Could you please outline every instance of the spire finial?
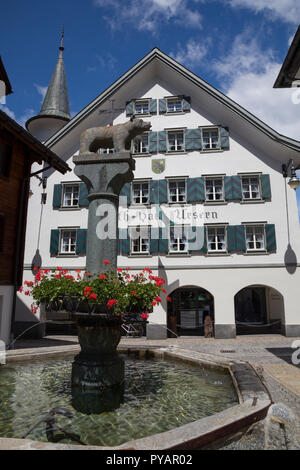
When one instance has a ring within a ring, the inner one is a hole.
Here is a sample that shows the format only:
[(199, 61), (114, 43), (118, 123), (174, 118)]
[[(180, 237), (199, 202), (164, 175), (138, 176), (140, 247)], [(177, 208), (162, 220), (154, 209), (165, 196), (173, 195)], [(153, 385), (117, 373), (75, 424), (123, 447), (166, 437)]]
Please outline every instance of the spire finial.
[(61, 41), (59, 49), (61, 51), (65, 50), (64, 49), (63, 45), (64, 33), (64, 24), (62, 27)]

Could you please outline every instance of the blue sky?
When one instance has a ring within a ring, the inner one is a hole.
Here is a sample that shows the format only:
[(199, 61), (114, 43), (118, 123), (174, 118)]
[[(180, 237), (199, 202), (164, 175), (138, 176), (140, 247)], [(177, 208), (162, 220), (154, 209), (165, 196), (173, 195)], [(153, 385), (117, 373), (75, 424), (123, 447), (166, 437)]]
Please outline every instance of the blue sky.
[[(273, 90), (273, 85), (300, 20), (299, 0), (92, 0), (54, 0), (42, 2), (37, 0), (3, 2), (1, 8), (0, 31), (1, 55), (13, 87), (14, 94), (8, 97), (2, 108), (23, 125), (28, 118), (39, 111), (45, 90), (50, 80), (58, 55), (58, 48), (62, 24), (65, 25), (64, 55), (71, 111), (74, 116), (111, 83), (156, 46), (185, 65), (204, 79), (225, 93), (278, 131), (293, 138), (300, 139), (300, 104), (295, 104), (292, 98), (295, 90)], [(297, 193), (300, 208), (300, 189)]]

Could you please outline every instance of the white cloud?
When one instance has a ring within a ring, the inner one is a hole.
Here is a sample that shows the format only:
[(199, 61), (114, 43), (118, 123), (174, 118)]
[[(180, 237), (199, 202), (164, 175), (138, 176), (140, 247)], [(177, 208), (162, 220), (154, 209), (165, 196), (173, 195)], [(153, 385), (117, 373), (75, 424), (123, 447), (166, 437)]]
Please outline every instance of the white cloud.
[(268, 15), (268, 19), (269, 18), (277, 19), (278, 18), (286, 22), (298, 24), (300, 23), (300, 15), (299, 0), (225, 0), (233, 7), (248, 8), (256, 12), (263, 12)]
[(0, 109), (4, 112), (10, 117), (15, 120), (15, 115), (13, 111), (11, 110), (7, 106), (0, 104)]
[(204, 43), (202, 39), (201, 42), (194, 39), (190, 39), (184, 47), (179, 43), (176, 53), (172, 52), (170, 54), (175, 60), (184, 65), (188, 67), (193, 68), (200, 64), (203, 58), (207, 53), (210, 41), (206, 40)]
[(105, 12), (103, 19), (110, 25), (111, 29), (116, 30), (120, 29), (128, 22), (132, 27), (140, 31), (149, 31), (153, 33), (157, 31), (161, 25), (172, 21), (175, 23), (184, 25), (187, 27), (202, 28), (202, 15), (197, 11), (191, 10), (188, 6), (188, 0), (129, 0), (125, 3), (124, 0), (94, 0), (94, 5), (106, 9), (110, 9), (110, 16)]
[(248, 31), (247, 34), (240, 35), (234, 40), (232, 48), (229, 54), (225, 57), (223, 61), (215, 62), (213, 66), (219, 77), (224, 80), (222, 88), (225, 94), (276, 130), (283, 134), (298, 140), (300, 137), (300, 96), (299, 97), (299, 104), (294, 104), (292, 98), (296, 93), (300, 94), (300, 89), (273, 89), (274, 83), (281, 67), (281, 64), (275, 60), (272, 50), (265, 51), (261, 49), (258, 43), (255, 39), (251, 39), (252, 35)]
[(0, 105), (0, 109), (4, 112), (11, 118), (14, 120), (23, 127), (25, 128), (25, 124), (27, 120), (31, 117), (36, 114), (35, 110), (31, 109), (29, 109), (25, 110), (23, 114), (19, 117), (17, 117), (13, 111), (7, 106), (4, 106)]
[(35, 87), (37, 91), (41, 96), (42, 97), (41, 102), (43, 102), (45, 96), (48, 88), (47, 86), (41, 86), (37, 84), (34, 84)]

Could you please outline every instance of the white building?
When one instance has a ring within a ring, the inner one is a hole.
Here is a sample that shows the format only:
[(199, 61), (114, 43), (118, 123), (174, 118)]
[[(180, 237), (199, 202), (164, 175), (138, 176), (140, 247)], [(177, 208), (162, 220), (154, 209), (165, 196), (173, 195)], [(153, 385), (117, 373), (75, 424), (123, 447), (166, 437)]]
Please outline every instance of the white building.
[[(175, 225), (168, 223), (168, 240), (151, 241), (149, 229), (139, 240), (123, 240), (120, 244), (119, 266), (138, 270), (147, 266), (167, 280), (167, 292), (173, 301), (154, 308), (148, 328), (148, 337), (167, 337), (166, 326), (180, 334), (203, 335), (203, 318), (208, 312), (213, 318), (216, 338), (233, 338), (246, 323), (250, 332), (266, 324), (281, 324), (285, 336), (300, 336), (300, 314), (298, 300), (298, 290), (300, 283), (300, 235), (295, 191), (288, 184), (289, 178), (283, 178), (282, 165), (293, 159), (296, 169), (300, 164), (300, 143), (279, 134), (230, 99), (174, 60), (155, 48), (73, 118), (46, 141), (47, 146), (74, 168), (72, 157), (78, 153), (80, 134), (87, 128), (125, 122), (133, 113), (152, 123), (152, 130), (134, 145), (136, 165), (134, 182), (122, 191), (130, 197), (131, 208), (139, 209), (142, 203), (155, 212), (158, 203), (162, 211), (175, 204), (182, 210), (191, 206), (205, 227), (205, 241), (202, 247), (195, 247), (174, 229), (176, 225), (186, 225), (186, 219), (179, 218)], [(85, 269), (85, 239), (88, 213), (85, 187), (72, 172), (63, 177), (57, 172), (49, 171), (46, 204), (41, 205), (41, 188), (37, 185), (31, 188), (33, 193), (29, 204), (24, 279), (32, 280), (32, 260), (41, 258), (37, 264), (45, 268), (60, 266), (71, 269)], [(20, 296), (17, 315), (18, 322), (32, 321), (28, 308), (31, 300)], [(46, 119), (36, 116), (32, 133), (45, 140)], [(149, 221), (142, 222), (137, 225), (149, 226)]]

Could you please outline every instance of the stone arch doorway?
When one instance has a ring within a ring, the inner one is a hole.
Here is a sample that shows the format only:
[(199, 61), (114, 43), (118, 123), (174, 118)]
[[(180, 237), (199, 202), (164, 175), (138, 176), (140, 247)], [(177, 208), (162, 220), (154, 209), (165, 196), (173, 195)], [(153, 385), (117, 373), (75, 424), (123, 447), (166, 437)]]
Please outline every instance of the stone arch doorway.
[(276, 334), (281, 333), (281, 326), (284, 322), (284, 299), (281, 293), (275, 289), (271, 287), (263, 285), (251, 285), (240, 290), (234, 297), (236, 329), (238, 335), (249, 334)]
[[(214, 322), (214, 298), (211, 293), (201, 287), (187, 286), (176, 289), (170, 296), (172, 301), (168, 303), (168, 310), (167, 314), (168, 322), (168, 337), (183, 336), (204, 336), (204, 319), (208, 314)], [(173, 331), (176, 334), (172, 334)]]

